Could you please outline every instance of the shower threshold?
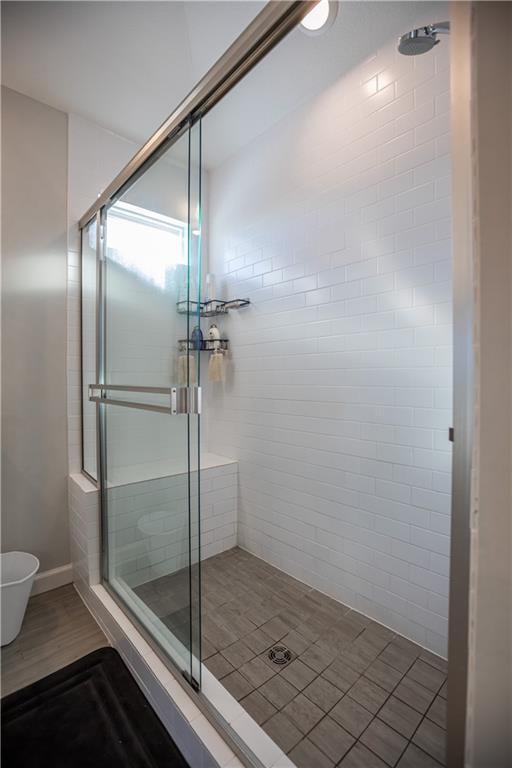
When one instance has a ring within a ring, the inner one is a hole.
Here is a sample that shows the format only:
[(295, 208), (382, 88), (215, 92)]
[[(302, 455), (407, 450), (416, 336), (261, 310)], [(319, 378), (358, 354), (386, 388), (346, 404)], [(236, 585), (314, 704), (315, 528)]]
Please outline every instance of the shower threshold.
[[(202, 655), (205, 666), (299, 768), (366, 765), (412, 767), (445, 763), (447, 662), (380, 624), (313, 589), (238, 547), (204, 560), (202, 567), (203, 598)], [(137, 588), (151, 609), (152, 598), (160, 612), (163, 604), (172, 605), (178, 574), (162, 577)], [(174, 618), (170, 613), (167, 626), (180, 627), (180, 610)]]

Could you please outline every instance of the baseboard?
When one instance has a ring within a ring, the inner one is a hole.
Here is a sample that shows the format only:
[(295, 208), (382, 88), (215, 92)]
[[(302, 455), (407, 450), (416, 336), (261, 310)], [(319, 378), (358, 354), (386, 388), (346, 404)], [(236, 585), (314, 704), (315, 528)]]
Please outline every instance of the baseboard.
[(46, 592), (67, 584), (72, 583), (73, 577), (72, 564), (70, 563), (60, 567), (42, 572), (36, 575), (31, 593), (32, 596)]

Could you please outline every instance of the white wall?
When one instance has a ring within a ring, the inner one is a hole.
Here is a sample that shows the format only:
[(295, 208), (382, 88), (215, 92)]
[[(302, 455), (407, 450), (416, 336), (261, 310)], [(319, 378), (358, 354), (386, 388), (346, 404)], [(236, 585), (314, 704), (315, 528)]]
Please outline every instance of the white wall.
[(2, 551), (20, 549), (34, 553), (40, 560), (43, 572), (69, 563), (67, 492), (66, 391), (66, 214), (67, 118), (65, 114), (6, 88), (2, 88), (2, 273)]
[(512, 7), (510, 3), (475, 3), (471, 19), (472, 28), (473, 144), (472, 168), (474, 173), (475, 198), (473, 207), (476, 260), (476, 364), (475, 495), (472, 513), (471, 601), (468, 689), (467, 765), (473, 768), (499, 768), (512, 764), (512, 349), (512, 62), (509, 33), (512, 26)]
[[(245, 548), (437, 652), (446, 653), (451, 455), (447, 429), (451, 423), (451, 288), (448, 40), (430, 54), (416, 58), (399, 56), (394, 38), (372, 57), (210, 174), (210, 269), (223, 277), (227, 297), (250, 297), (252, 307), (230, 315), (221, 325), (232, 346), (226, 386), (210, 385), (206, 402), (216, 451), (239, 460), (239, 543)], [(208, 116), (204, 122), (205, 142), (208, 135)]]

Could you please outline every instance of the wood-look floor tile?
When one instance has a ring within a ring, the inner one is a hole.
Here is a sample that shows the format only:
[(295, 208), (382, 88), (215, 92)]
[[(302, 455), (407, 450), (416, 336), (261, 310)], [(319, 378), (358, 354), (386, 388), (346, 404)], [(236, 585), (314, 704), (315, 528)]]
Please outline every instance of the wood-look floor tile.
[(446, 731), (431, 721), (425, 718), (414, 735), (412, 741), (415, 744), (441, 764), (445, 765), (446, 745)]
[(325, 712), (328, 713), (343, 696), (342, 692), (323, 677), (319, 676), (309, 684), (303, 691), (304, 695), (308, 698)]
[(11, 645), (2, 650), (2, 694), (7, 695), (50, 674), (95, 650), (108, 644), (107, 640), (72, 585), (67, 585), (30, 599), (20, 635)]
[(440, 763), (414, 744), (410, 743), (405, 751), (398, 764), (398, 768), (440, 768)]
[(298, 729), (305, 735), (323, 718), (325, 713), (309, 699), (301, 693), (295, 698), (282, 710)]
[(444, 682), (446, 678), (446, 674), (428, 664), (420, 659), (418, 659), (407, 673), (408, 677), (434, 693), (437, 693)]
[(414, 709), (394, 696), (391, 696), (385, 703), (378, 713), (378, 717), (405, 737), (410, 739), (421, 721), (423, 715)]
[(433, 692), (406, 676), (402, 680), (394, 691), (394, 695), (399, 699), (422, 714), (425, 714), (433, 700), (435, 695)]
[(317, 675), (311, 668), (306, 666), (300, 659), (296, 659), (283, 669), (281, 676), (296, 688), (302, 690), (314, 680)]
[(308, 738), (332, 760), (336, 763), (340, 761), (353, 745), (355, 740), (351, 735), (330, 717), (327, 716), (309, 733)]
[(277, 713), (277, 709), (258, 691), (254, 691), (241, 700), (240, 703), (256, 722), (260, 725)]
[(334, 763), (307, 738), (298, 743), (289, 754), (289, 757), (298, 768), (333, 768)]
[(303, 736), (302, 732), (281, 712), (279, 712), (264, 723), (263, 727), (266, 732), (281, 749), (285, 752), (289, 752), (297, 744), (302, 740)]
[(427, 712), (426, 717), (436, 723), (439, 727), (446, 728), (446, 713), (447, 701), (440, 696), (437, 696)]
[(359, 738), (363, 732), (368, 726), (373, 719), (374, 715), (349, 696), (345, 696), (330, 712), (330, 716), (356, 738)]
[(299, 692), (294, 686), (279, 675), (276, 675), (259, 688), (260, 692), (279, 710), (284, 708)]
[(360, 738), (360, 741), (374, 753), (378, 755), (387, 765), (394, 767), (403, 753), (408, 743), (406, 739), (376, 717), (370, 724)]
[(387, 765), (379, 757), (364, 746), (361, 742), (357, 742), (339, 764), (338, 768), (387, 768)]
[(368, 679), (361, 677), (348, 692), (347, 695), (355, 700), (375, 715), (388, 697), (389, 693)]
[(389, 692), (393, 691), (403, 677), (402, 673), (389, 665), (386, 664), (378, 658), (365, 670), (364, 675), (371, 680), (376, 683)]

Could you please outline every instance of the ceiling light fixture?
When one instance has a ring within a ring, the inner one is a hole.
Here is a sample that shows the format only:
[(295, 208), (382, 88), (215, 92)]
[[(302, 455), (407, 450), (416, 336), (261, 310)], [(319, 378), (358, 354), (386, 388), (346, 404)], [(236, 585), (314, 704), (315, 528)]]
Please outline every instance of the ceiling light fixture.
[(337, 4), (336, 0), (320, 0), (306, 15), (302, 20), (300, 25), (303, 32), (310, 35), (315, 35), (325, 32), (333, 23), (337, 14)]

